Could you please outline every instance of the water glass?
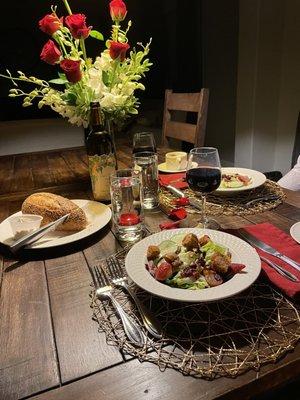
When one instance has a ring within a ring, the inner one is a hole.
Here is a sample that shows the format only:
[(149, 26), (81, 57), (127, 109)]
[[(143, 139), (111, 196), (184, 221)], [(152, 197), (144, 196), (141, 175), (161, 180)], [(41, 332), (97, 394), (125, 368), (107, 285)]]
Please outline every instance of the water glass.
[(142, 132), (138, 133), (135, 133), (133, 139), (133, 154), (135, 154), (141, 152), (152, 152), (156, 153), (156, 145), (154, 137), (152, 133), (150, 132)]
[(136, 174), (133, 170), (119, 170), (111, 175), (110, 186), (111, 200), (112, 206), (113, 222), (118, 238), (124, 241), (134, 241), (139, 239), (142, 237), (144, 224), (144, 219), (142, 203), (142, 188), (140, 176)]
[(153, 152), (140, 152), (133, 155), (134, 165), (134, 171), (140, 175), (142, 184), (143, 200), (143, 205), (145, 209), (152, 209), (156, 208), (159, 204), (158, 189), (159, 189), (158, 178), (158, 159), (157, 155)]

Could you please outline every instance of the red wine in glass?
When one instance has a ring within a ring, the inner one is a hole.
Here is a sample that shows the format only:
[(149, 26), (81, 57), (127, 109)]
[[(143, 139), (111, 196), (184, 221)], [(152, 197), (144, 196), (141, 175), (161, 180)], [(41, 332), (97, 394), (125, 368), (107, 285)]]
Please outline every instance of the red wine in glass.
[(145, 145), (147, 146), (137, 146), (133, 147), (133, 154), (140, 153), (148, 152), (155, 153), (156, 153), (156, 148), (155, 146), (147, 145), (149, 146)]
[(216, 148), (208, 147), (199, 147), (191, 150), (189, 154), (186, 177), (187, 182), (191, 190), (196, 194), (201, 196), (201, 208), (202, 210), (200, 223), (198, 226), (203, 228), (218, 229), (220, 225), (215, 221), (207, 218), (206, 213), (206, 195), (216, 190), (219, 186), (221, 182), (221, 166), (218, 151)]
[(221, 182), (221, 172), (220, 168), (207, 167), (199, 167), (193, 168), (188, 170), (186, 176), (187, 182), (192, 190), (196, 192), (205, 193), (209, 193), (217, 189)]
[(157, 153), (155, 140), (153, 134), (150, 132), (140, 132), (135, 134), (133, 138), (133, 154), (140, 153), (148, 152)]

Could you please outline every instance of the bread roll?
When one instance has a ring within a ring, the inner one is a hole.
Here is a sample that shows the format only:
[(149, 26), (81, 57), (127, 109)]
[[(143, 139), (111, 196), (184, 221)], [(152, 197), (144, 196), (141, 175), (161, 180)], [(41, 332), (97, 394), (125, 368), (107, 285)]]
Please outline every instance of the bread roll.
[(66, 222), (59, 224), (56, 230), (67, 231), (79, 231), (85, 228), (87, 224), (87, 220), (84, 211), (71, 201), (61, 196), (46, 192), (42, 193), (36, 193), (29, 196), (22, 204), (22, 213), (39, 215), (43, 217), (42, 224), (40, 225), (45, 225), (60, 218), (66, 214), (70, 214)]

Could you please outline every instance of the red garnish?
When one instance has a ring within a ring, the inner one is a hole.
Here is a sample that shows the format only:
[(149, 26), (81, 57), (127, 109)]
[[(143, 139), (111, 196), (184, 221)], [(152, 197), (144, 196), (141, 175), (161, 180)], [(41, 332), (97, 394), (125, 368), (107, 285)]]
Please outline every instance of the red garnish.
[(121, 179), (120, 182), (121, 187), (126, 187), (131, 186), (131, 179), (126, 177), (125, 177)]
[(155, 272), (155, 279), (161, 281), (163, 281), (169, 278), (172, 274), (172, 265), (166, 262), (162, 262), (157, 268)]
[(173, 209), (169, 214), (169, 218), (176, 221), (177, 220), (181, 220), (185, 218), (186, 218), (187, 214), (186, 210), (183, 208), (179, 208), (177, 209)]
[(174, 200), (174, 204), (176, 204), (178, 206), (186, 206), (190, 204), (189, 200), (190, 199), (186, 197), (182, 197)]
[(129, 226), (138, 224), (140, 221), (140, 217), (134, 213), (124, 213), (119, 216), (119, 225), (124, 226)]
[(231, 263), (230, 266), (230, 270), (235, 274), (241, 272), (246, 266), (243, 264), (235, 263)]
[(159, 227), (161, 230), (165, 230), (172, 229), (180, 227), (179, 226), (180, 221), (175, 221), (177, 222), (164, 222), (160, 224), (159, 223)]
[(237, 178), (242, 182), (246, 184), (248, 184), (250, 182), (250, 178), (247, 176), (242, 175), (238, 174)]

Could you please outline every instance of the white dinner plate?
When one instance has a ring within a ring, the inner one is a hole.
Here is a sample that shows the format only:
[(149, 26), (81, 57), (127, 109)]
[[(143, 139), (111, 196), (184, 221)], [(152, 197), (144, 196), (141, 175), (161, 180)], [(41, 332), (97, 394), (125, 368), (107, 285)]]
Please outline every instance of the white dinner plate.
[[(128, 276), (140, 287), (154, 295), (172, 300), (186, 302), (207, 302), (219, 300), (232, 296), (248, 288), (257, 278), (261, 270), (261, 264), (260, 259), (255, 249), (239, 238), (223, 232), (206, 229), (206, 230), (195, 228), (184, 228), (180, 229), (165, 230), (147, 237), (132, 247), (129, 251), (125, 259), (125, 265)], [(234, 275), (230, 280), (218, 286), (199, 290), (194, 290), (174, 288), (155, 280), (145, 268), (147, 262), (146, 253), (149, 245), (158, 245), (164, 240), (170, 239), (172, 236), (180, 233), (193, 233), (199, 236), (206, 234), (210, 236), (213, 241), (228, 248), (232, 255), (232, 262), (245, 264), (243, 271)]]
[(161, 172), (170, 173), (179, 173), (184, 172), (186, 171), (186, 167), (185, 169), (177, 170), (173, 170), (167, 169), (166, 164), (166, 162), (162, 163), (161, 162), (158, 166), (158, 170)]
[(290, 229), (290, 233), (293, 239), (300, 244), (300, 222), (298, 222), (294, 224)]
[[(85, 200), (71, 200), (76, 204), (83, 209), (86, 215), (88, 223), (87, 227), (81, 231), (75, 232), (56, 231), (50, 232), (36, 242), (31, 245), (30, 248), (35, 249), (43, 249), (68, 244), (79, 240), (88, 237), (102, 228), (111, 220), (111, 211), (109, 207), (101, 203), (95, 201)], [(13, 233), (9, 221), (12, 216), (22, 215), (21, 210), (6, 219), (0, 224), (0, 242), (8, 244), (13, 240)]]
[(224, 167), (226, 168), (222, 168), (222, 174), (232, 174), (237, 173), (242, 175), (246, 175), (252, 179), (251, 183), (247, 186), (243, 186), (238, 188), (219, 188), (213, 193), (222, 194), (228, 194), (232, 195), (232, 194), (241, 192), (242, 191), (246, 191), (252, 189), (254, 189), (264, 184), (266, 180), (266, 176), (262, 173), (258, 171), (250, 169), (245, 168), (229, 167)]

